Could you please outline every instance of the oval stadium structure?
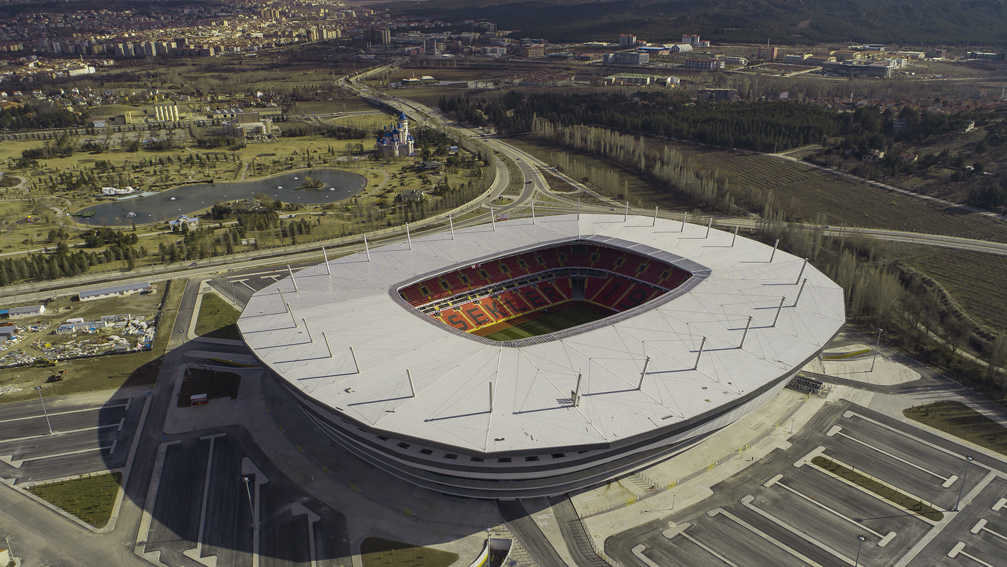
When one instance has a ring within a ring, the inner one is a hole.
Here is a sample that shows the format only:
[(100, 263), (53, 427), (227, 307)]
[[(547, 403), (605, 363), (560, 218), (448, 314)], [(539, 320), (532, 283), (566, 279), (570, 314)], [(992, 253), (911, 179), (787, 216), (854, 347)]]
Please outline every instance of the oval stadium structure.
[(555, 495), (596, 485), (660, 461), (691, 446), (771, 399), (837, 332), (845, 320), (842, 288), (802, 259), (732, 233), (665, 219), (635, 216), (583, 214), (507, 220), (413, 238), (304, 269), (253, 294), (238, 325), (248, 346), (321, 432), (363, 460), (408, 482), (444, 493), (468, 497), (505, 499)]

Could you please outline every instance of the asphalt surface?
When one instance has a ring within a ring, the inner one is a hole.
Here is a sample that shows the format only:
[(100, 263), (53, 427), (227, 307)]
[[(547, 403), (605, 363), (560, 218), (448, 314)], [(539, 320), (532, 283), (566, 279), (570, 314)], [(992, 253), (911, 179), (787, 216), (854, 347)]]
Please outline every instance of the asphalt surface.
[[(74, 475), (118, 468), (125, 464), (131, 443), (145, 400), (142, 396), (131, 398), (118, 398), (100, 406), (73, 404), (54, 404), (44, 414), (38, 400), (33, 400), (0, 406), (0, 478), (7, 478), (19, 483), (62, 478)], [(49, 433), (49, 423), (53, 432)]]
[[(661, 521), (635, 527), (607, 539), (606, 552), (625, 566), (786, 565), (862, 565), (866, 566), (959, 564), (946, 555), (959, 541), (991, 565), (1001, 564), (1007, 541), (999, 537), (1007, 527), (1007, 505), (1001, 513), (991, 509), (1007, 490), (1007, 465), (978, 455), (971, 464), (964, 457), (969, 452), (961, 446), (853, 404), (843, 402), (827, 406), (799, 433), (791, 438), (792, 447), (778, 451), (713, 488), (714, 496), (698, 504), (674, 513)], [(935, 524), (870, 493), (828, 475), (825, 471), (798, 461), (814, 450), (913, 496), (932, 502), (944, 510), (945, 522)], [(993, 531), (969, 532), (984, 517)], [(960, 512), (952, 511), (962, 494)]]
[(505, 520), (508, 527), (521, 542), (529, 554), (539, 567), (564, 567), (565, 563), (541, 530), (519, 501), (499, 501), (498, 507)]

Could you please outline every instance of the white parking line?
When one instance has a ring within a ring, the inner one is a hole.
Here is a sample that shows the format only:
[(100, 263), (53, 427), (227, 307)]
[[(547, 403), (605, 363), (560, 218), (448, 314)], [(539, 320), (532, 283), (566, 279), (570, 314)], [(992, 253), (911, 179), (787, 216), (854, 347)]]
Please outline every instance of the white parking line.
[(841, 426), (837, 425), (830, 429), (827, 435), (831, 437), (837, 435), (869, 448), (888, 457), (898, 461), (938, 478), (943, 481), (942, 487), (947, 488), (951, 486), (957, 479), (956, 475), (946, 477), (907, 460), (854, 437), (843, 432)]
[(965, 557), (985, 567), (994, 567), (993, 565), (974, 556), (964, 551), (965, 545), (963, 542), (959, 542), (946, 554), (950, 558), (955, 558), (960, 555)]
[(195, 561), (204, 565), (216, 565), (216, 556), (202, 557), (202, 550), (205, 537), (206, 513), (210, 487), (210, 483), (212, 476), (212, 467), (215, 441), (217, 437), (221, 437), (226, 434), (221, 433), (202, 437), (199, 439), (209, 440), (208, 457), (203, 489), (201, 508), (200, 521), (196, 543), (196, 547), (183, 551), (183, 555)]
[(15, 418), (0, 420), (0, 423), (8, 423), (17, 421), (21, 421), (33, 419), (42, 419), (47, 415), (50, 417), (95, 411), (105, 409), (111, 409), (128, 406), (128, 402), (124, 402), (119, 404), (104, 406), (99, 406), (58, 412), (48, 411), (44, 414), (40, 414)]
[(730, 567), (740, 567), (723, 556), (710, 547), (688, 534), (683, 532), (681, 535), (689, 541), (693, 543), (714, 557), (721, 562)]
[(112, 424), (92, 427), (88, 427), (71, 430), (55, 431), (51, 435), (47, 433), (39, 434), (18, 438), (0, 439), (0, 444), (6, 444), (20, 442), (34, 439), (49, 438), (54, 436), (65, 435), (82, 432), (93, 431), (99, 431), (103, 429), (114, 428), (119, 428), (121, 424)]
[(979, 519), (970, 531), (973, 534), (977, 535), (983, 531), (987, 532), (996, 537), (1007, 542), (1007, 535), (1002, 534), (990, 529), (986, 527), (987, 523), (987, 519)]
[[(955, 457), (964, 460), (965, 456), (925, 440), (921, 439), (910, 434), (878, 421), (871, 418), (855, 412), (851, 410), (844, 411), (843, 417), (848, 418), (855, 416), (860, 418), (873, 424), (893, 432), (926, 446), (936, 450)], [(973, 463), (988, 469), (988, 467), (978, 462)]]
[(718, 515), (723, 515), (729, 519), (779, 548), (794, 556), (801, 561), (813, 567), (823, 567), (819, 564), (778, 540), (769, 535), (742, 519), (722, 508), (718, 508), (707, 512), (712, 517)]
[(724, 564), (730, 567), (739, 567), (739, 566), (720, 554), (715, 550), (685, 532), (692, 524), (686, 522), (677, 525), (662, 532), (663, 537), (671, 540), (675, 537), (680, 535), (685, 539), (702, 549)]
[(649, 567), (662, 567), (642, 553), (648, 548), (643, 544), (638, 544), (632, 548), (632, 552), (634, 556), (645, 564)]
[(740, 500), (745, 507), (780, 527), (792, 533), (841, 560), (851, 565), (855, 565), (855, 561), (827, 545), (811, 535), (778, 518), (766, 511), (752, 504), (754, 497), (750, 495), (747, 495)]
[(807, 501), (812, 504), (821, 508), (841, 519), (856, 526), (861, 529), (879, 538), (878, 547), (885, 547), (897, 534), (891, 531), (886, 534), (882, 534), (874, 530), (854, 519), (849, 517), (830, 507), (777, 480), (774, 486), (778, 486)]
[[(861, 492), (904, 512), (913, 516), (933, 526), (938, 523), (933, 520), (929, 519), (921, 515), (917, 512), (909, 509), (870, 490), (855, 483), (811, 462), (806, 463), (814, 469)], [(946, 511), (930, 502), (907, 492), (881, 479), (865, 473), (858, 471), (860, 474), (869, 478), (875, 482), (901, 494), (912, 500), (918, 501), (938, 511)], [(837, 459), (831, 456), (826, 457), (839, 465), (852, 470), (852, 466)]]

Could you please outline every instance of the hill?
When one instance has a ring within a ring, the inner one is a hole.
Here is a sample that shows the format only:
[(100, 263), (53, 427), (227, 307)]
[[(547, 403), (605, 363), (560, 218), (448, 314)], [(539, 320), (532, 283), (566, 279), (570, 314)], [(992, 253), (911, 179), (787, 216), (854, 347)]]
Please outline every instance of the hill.
[(619, 32), (632, 32), (645, 39), (668, 40), (684, 32), (697, 32), (712, 40), (789, 43), (845, 42), (849, 41), (924, 44), (949, 44), (961, 42), (1007, 45), (1007, 3), (1000, 0), (880, 0), (807, 1), (801, 0), (711, 0), (704, 2), (676, 0), (447, 0), (397, 5), (401, 13), (433, 15), (451, 21), (482, 18), (495, 22), (502, 29), (519, 29), (521, 36), (541, 37), (553, 41), (613, 40)]

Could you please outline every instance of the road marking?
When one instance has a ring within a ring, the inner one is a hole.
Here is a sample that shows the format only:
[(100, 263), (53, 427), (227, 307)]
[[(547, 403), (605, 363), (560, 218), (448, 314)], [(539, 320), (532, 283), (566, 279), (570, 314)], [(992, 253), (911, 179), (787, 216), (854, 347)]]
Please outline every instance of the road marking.
[(693, 543), (729, 567), (738, 567), (738, 565), (729, 560), (710, 547), (688, 534), (683, 532), (681, 535), (689, 541)]
[(869, 448), (888, 457), (903, 463), (942, 480), (944, 488), (948, 488), (957, 480), (957, 476), (945, 477), (939, 474), (891, 453), (874, 446), (864, 441), (862, 441), (843, 432), (841, 426), (836, 425), (829, 431), (833, 435), (837, 435)]
[(55, 412), (49, 411), (43, 414), (34, 415), (0, 420), (0, 423), (6, 423), (34, 419), (44, 419), (47, 415), (50, 417), (95, 411), (105, 409), (111, 409), (128, 406), (128, 402), (124, 402), (117, 405), (99, 406), (73, 410), (69, 410), (60, 412)]
[(260, 489), (262, 485), (268, 483), (269, 479), (258, 468), (251, 459), (247, 457), (243, 457), (241, 463), (241, 471), (243, 476), (248, 475), (255, 475), (255, 481), (253, 524), (252, 567), (259, 567), (260, 559), (260, 528), (261, 530), (260, 513), (261, 509), (260, 502)]
[(983, 531), (987, 532), (996, 537), (1002, 540), (1007, 541), (1007, 535), (1002, 534), (990, 529), (991, 528), (986, 527), (987, 523), (988, 523), (986, 519), (979, 519), (970, 531), (972, 534), (977, 535)]
[(856, 526), (866, 531), (879, 538), (879, 547), (885, 547), (897, 534), (891, 531), (886, 534), (882, 534), (870, 528), (856, 520), (847, 516), (787, 485), (778, 480), (773, 484), (782, 488), (811, 503)]
[[(821, 467), (813, 463), (808, 463), (812, 468), (861, 492), (932, 525), (936, 525), (936, 522), (879, 495), (851, 481)], [(898, 488), (888, 483), (881, 479), (862, 471), (855, 471), (860, 474), (876, 482), (913, 500), (921, 502), (937, 511), (946, 512), (944, 509), (932, 503)], [(830, 456), (828, 458), (834, 462), (848, 469), (854, 468), (850, 465)]]
[[(855, 416), (921, 444), (944, 453), (955, 457), (961, 460), (965, 460), (965, 456), (930, 442), (917, 437), (871, 418), (855, 412), (851, 410), (845, 410), (843, 417), (848, 418)], [(988, 469), (990, 468), (977, 461), (973, 463)]]
[(955, 558), (960, 555), (970, 559), (975, 562), (985, 567), (994, 567), (993, 565), (974, 556), (964, 551), (965, 545), (964, 543), (959, 541), (946, 555), (950, 558)]
[(317, 554), (315, 541), (314, 526), (319, 521), (320, 517), (306, 507), (301, 502), (296, 502), (291, 508), (291, 513), (292, 517), (303, 515), (307, 515), (308, 521), (308, 526), (309, 554), (311, 567), (317, 567)]
[(102, 451), (114, 447), (114, 443), (113, 445), (108, 445), (63, 452), (55, 454), (45, 455), (10, 461), (9, 464), (15, 468), (20, 468), (23, 463), (60, 457), (86, 453), (96, 451)]
[(210, 482), (212, 475), (212, 467), (214, 450), (214, 446), (216, 438), (226, 435), (224, 433), (199, 437), (203, 440), (209, 440), (210, 444), (208, 450), (208, 459), (204, 481), (199, 528), (195, 548), (188, 549), (183, 551), (183, 555), (191, 559), (208, 567), (216, 567), (217, 556), (202, 557), (202, 550), (205, 537), (206, 514), (210, 487)]
[(688, 541), (692, 543), (708, 553), (724, 564), (730, 567), (738, 567), (737, 565), (720, 554), (718, 552), (692, 536), (686, 533), (686, 530), (693, 525), (687, 522), (679, 524), (672, 523), (672, 526), (661, 533), (666, 539), (671, 540), (675, 537), (680, 535)]
[[(166, 452), (169, 446), (182, 443), (179, 441), (171, 441), (159, 445), (145, 500), (133, 552), (147, 560), (149, 554), (145, 553), (146, 545), (150, 533), (152, 518), (152, 514), (164, 466)], [(160, 551), (154, 551), (159, 555)]]
[[(909, 549), (892, 567), (905, 567), (917, 557), (947, 526), (956, 515), (945, 514), (944, 520), (936, 523), (932, 523), (932, 528)], [(977, 497), (998, 476), (991, 471), (986, 474), (983, 479), (966, 494), (962, 499), (959, 507), (963, 509)]]
[(813, 567), (823, 567), (819, 564), (778, 540), (769, 535), (742, 519), (722, 508), (718, 508), (707, 512), (712, 517), (721, 514), (748, 530), (792, 555), (801, 561)]
[(642, 553), (648, 548), (643, 544), (638, 544), (632, 548), (632, 552), (635, 556), (649, 567), (662, 567)]
[(750, 495), (746, 495), (741, 500), (742, 505), (771, 522), (805, 540), (841, 560), (851, 565), (855, 565), (854, 560), (846, 556), (809, 534), (795, 527), (753, 504), (754, 496)]
[(95, 431), (99, 431), (103, 429), (114, 428), (118, 428), (120, 424), (110, 424), (108, 425), (97, 426), (61, 431), (56, 431), (52, 434), (45, 433), (18, 438), (4, 439), (0, 440), (0, 444), (4, 444), (15, 443), (35, 439), (46, 438), (82, 432)]

